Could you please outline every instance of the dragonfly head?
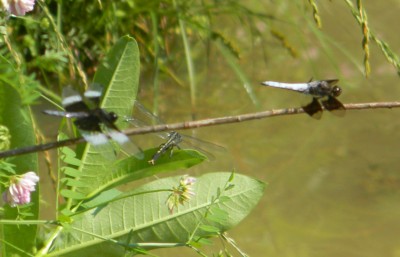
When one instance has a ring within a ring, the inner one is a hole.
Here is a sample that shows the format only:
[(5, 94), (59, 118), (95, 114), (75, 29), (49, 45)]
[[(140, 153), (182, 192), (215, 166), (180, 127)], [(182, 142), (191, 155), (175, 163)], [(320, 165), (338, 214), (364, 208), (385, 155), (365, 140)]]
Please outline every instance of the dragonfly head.
[(342, 89), (338, 86), (334, 86), (332, 89), (331, 94), (332, 92), (332, 96), (336, 97), (340, 95), (342, 93)]
[(113, 112), (109, 112), (108, 115), (111, 122), (115, 122), (118, 118), (118, 115), (117, 114)]

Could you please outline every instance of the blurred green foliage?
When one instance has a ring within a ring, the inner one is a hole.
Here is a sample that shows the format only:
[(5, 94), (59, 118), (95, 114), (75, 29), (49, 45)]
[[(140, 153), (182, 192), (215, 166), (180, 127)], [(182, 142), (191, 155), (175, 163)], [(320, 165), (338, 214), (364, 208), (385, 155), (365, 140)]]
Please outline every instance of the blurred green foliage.
[[(196, 77), (203, 68), (195, 68), (198, 62), (209, 64), (206, 59), (211, 54), (217, 53), (225, 60), (254, 104), (258, 102), (249, 81), (239, 63), (241, 52), (240, 43), (244, 41), (251, 44), (259, 40), (268, 42), (257, 45), (267, 48), (271, 45), (277, 45), (287, 50), (288, 57), (297, 58), (298, 52), (287, 32), (281, 29), (283, 24), (304, 29), (300, 26), (314, 26), (323, 30), (323, 20), (318, 5), (333, 5), (333, 2), (319, 3), (315, 1), (294, 1), (289, 3), (269, 1), (262, 2), (254, 1), (220, 0), (156, 0), (152, 1), (136, 0), (108, 1), (68, 1), (42, 0), (37, 2), (35, 10), (24, 17), (13, 17), (4, 20), (2, 30), (5, 35), (0, 51), (3, 58), (12, 64), (20, 75), (13, 77), (25, 81), (27, 76), (21, 79), (22, 74), (31, 74), (28, 78), (37, 80), (41, 86), (29, 80), (32, 87), (24, 94), (30, 98), (22, 102), (31, 103), (38, 95), (29, 94), (37, 89), (43, 94), (56, 102), (60, 100), (53, 92), (66, 84), (88, 84), (105, 53), (109, 50), (118, 39), (125, 35), (133, 36), (139, 44), (141, 60), (141, 72), (147, 83), (143, 83), (142, 87), (151, 88), (154, 96), (155, 112), (159, 94), (159, 83), (167, 78), (190, 92), (192, 107), (196, 104)], [(399, 70), (400, 64), (398, 57), (391, 49), (387, 43), (378, 38), (374, 32), (370, 30), (367, 21), (367, 13), (359, 0), (356, 7), (349, 1), (345, 1), (354, 18), (362, 27), (365, 75), (369, 75), (369, 45), (372, 41), (377, 44), (387, 59)], [(315, 23), (295, 23), (284, 18), (283, 12), (292, 12), (294, 7), (299, 16), (305, 15)], [(230, 34), (238, 23), (241, 35)], [(314, 33), (320, 33), (313, 29), (309, 29)]]
[(128, 34), (133, 36), (139, 44), (142, 70), (157, 80), (157, 73), (165, 74), (179, 84), (184, 86), (186, 80), (176, 74), (176, 68), (180, 66), (185, 55), (191, 54), (182, 50), (183, 46), (182, 34), (188, 35), (188, 45), (197, 42), (204, 42), (206, 52), (210, 41), (220, 41), (236, 59), (240, 55), (232, 41), (221, 34), (214, 26), (228, 17), (245, 21), (251, 31), (256, 32), (257, 28), (253, 19), (259, 20), (264, 23), (271, 19), (271, 16), (255, 12), (238, 1), (231, 0), (217, 1), (158, 1), (127, 0), (123, 1), (55, 1), (38, 2), (34, 12), (25, 17), (11, 18), (6, 21), (10, 44), (3, 44), (1, 52), (4, 56), (11, 52), (17, 69), (23, 69), (28, 74), (34, 74), (44, 87), (40, 90), (48, 96), (58, 99), (44, 88), (53, 89), (69, 83), (80, 83), (87, 84), (87, 77), (91, 78), (104, 55), (121, 36)]

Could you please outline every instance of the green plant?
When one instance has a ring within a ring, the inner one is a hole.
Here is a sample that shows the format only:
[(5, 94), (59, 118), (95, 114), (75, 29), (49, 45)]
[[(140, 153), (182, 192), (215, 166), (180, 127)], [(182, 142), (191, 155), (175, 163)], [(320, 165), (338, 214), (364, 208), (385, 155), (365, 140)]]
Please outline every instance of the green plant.
[[(240, 222), (250, 211), (261, 197), (264, 187), (263, 183), (242, 175), (221, 172), (208, 174), (198, 178), (194, 187), (195, 195), (183, 206), (168, 202), (168, 195), (174, 194), (173, 186), (179, 182), (179, 177), (160, 179), (125, 192), (119, 191), (118, 186), (154, 175), (179, 169), (185, 169), (202, 162), (207, 158), (194, 150), (176, 150), (172, 158), (162, 158), (153, 166), (147, 162), (157, 149), (146, 150), (142, 160), (132, 156), (117, 159), (113, 145), (101, 148), (101, 153), (88, 143), (76, 151), (65, 147), (60, 149), (59, 168), (56, 193), (67, 202), (64, 205), (56, 204), (57, 220), (44, 222), (36, 221), (39, 204), (35, 196), (31, 210), (32, 216), (22, 222), (14, 221), (13, 225), (5, 225), (3, 241), (6, 245), (3, 249), (4, 256), (14, 253), (30, 255), (32, 247), (39, 247), (35, 256), (65, 256), (69, 254), (87, 256), (101, 248), (106, 248), (109, 255), (122, 256), (124, 252), (145, 252), (150, 249), (162, 247), (187, 246), (201, 243), (202, 238), (215, 236), (228, 230)], [(110, 51), (96, 73), (94, 81), (105, 86), (104, 97), (100, 106), (107, 110), (116, 112), (121, 117), (128, 116), (136, 95), (139, 78), (139, 54), (136, 42), (133, 38), (127, 36), (120, 39)], [(18, 239), (21, 235), (8, 232), (15, 229), (17, 224), (21, 233), (25, 233), (32, 243), (36, 240), (43, 240), (41, 245), (32, 245)], [(45, 238), (37, 238), (36, 225), (43, 223), (54, 224), (47, 229)], [(4, 211), (5, 217), (12, 220), (18, 213), (8, 206)], [(18, 168), (22, 166), (22, 161), (14, 163)], [(18, 120), (13, 120), (6, 124), (17, 124)], [(36, 159), (36, 153), (28, 156)], [(12, 117), (9, 113), (2, 117)], [(12, 102), (17, 103), (14, 99), (10, 98)], [(124, 125), (122, 120), (119, 125)]]

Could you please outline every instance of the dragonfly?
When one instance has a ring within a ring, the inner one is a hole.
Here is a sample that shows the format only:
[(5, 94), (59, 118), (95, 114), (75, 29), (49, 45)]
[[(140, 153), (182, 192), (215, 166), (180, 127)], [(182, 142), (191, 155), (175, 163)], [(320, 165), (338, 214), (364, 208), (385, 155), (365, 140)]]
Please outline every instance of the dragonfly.
[(170, 151), (170, 159), (172, 156), (174, 147), (181, 149), (179, 145), (183, 140), (182, 135), (176, 131), (172, 131), (167, 133), (167, 141), (159, 146), (159, 148), (157, 151), (148, 162), (153, 165), (155, 165), (156, 160), (158, 159), (164, 154), (168, 151)]
[(66, 111), (50, 110), (43, 110), (43, 113), (49, 115), (74, 119), (74, 123), (81, 133), (85, 140), (94, 146), (106, 145), (109, 141), (109, 137), (114, 141), (121, 145), (128, 153), (137, 155), (139, 158), (143, 156), (143, 151), (131, 141), (128, 136), (121, 132), (119, 128), (115, 124), (118, 118), (116, 113), (107, 111), (99, 107), (102, 94), (102, 86), (98, 84), (93, 84), (81, 95), (70, 86), (64, 87), (62, 95), (62, 104), (65, 110)]
[[(174, 148), (181, 149), (181, 144), (189, 145), (188, 146), (197, 150), (205, 155), (210, 159), (214, 159), (213, 154), (203, 148), (211, 149), (213, 151), (223, 152), (225, 148), (219, 145), (197, 138), (179, 133), (175, 131), (171, 131), (166, 133), (157, 133), (158, 136), (166, 141), (160, 145), (157, 151), (148, 162), (153, 165), (155, 165), (155, 162), (163, 155), (170, 151), (170, 159), (173, 155)], [(150, 123), (164, 124), (161, 120), (138, 101), (135, 101), (135, 109), (144, 119), (150, 120), (149, 124)], [(132, 117), (126, 117), (125, 120), (129, 122), (133, 125), (137, 127), (142, 127), (148, 125), (147, 123), (140, 119)]]
[(284, 83), (272, 81), (265, 81), (260, 84), (267, 86), (286, 89), (295, 91), (312, 96), (312, 102), (302, 107), (305, 112), (313, 118), (320, 119), (322, 115), (322, 106), (326, 109), (330, 111), (338, 111), (333, 113), (343, 116), (345, 109), (344, 105), (340, 101), (336, 99), (342, 92), (342, 90), (337, 84), (339, 80), (337, 79), (330, 79), (332, 80), (327, 80), (311, 81), (307, 83)]

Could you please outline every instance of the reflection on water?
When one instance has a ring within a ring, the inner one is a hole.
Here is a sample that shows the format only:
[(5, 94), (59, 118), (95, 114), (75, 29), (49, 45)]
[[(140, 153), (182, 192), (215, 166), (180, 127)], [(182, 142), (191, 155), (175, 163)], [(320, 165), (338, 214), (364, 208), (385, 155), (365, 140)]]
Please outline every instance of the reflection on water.
[[(326, 112), (318, 122), (305, 115), (275, 118), (197, 130), (198, 135), (206, 140), (221, 142), (226, 146), (232, 156), (202, 165), (194, 171), (200, 173), (233, 167), (239, 172), (267, 181), (269, 185), (262, 201), (252, 214), (230, 233), (242, 249), (251, 256), (283, 257), (288, 256), (336, 256), (400, 256), (400, 218), (400, 109), (386, 110), (348, 111), (345, 117), (339, 118)], [(400, 99), (399, 80), (391, 66), (386, 62), (377, 48), (372, 47), (372, 75), (367, 81), (351, 60), (339, 51), (333, 50), (336, 64), (323, 52), (318, 44), (312, 49), (313, 55), (306, 55), (298, 60), (271, 57), (276, 53), (270, 48), (269, 61), (266, 65), (257, 49), (251, 52), (254, 56), (246, 56), (243, 66), (252, 77), (257, 94), (265, 109), (300, 106), (298, 94), (258, 87), (256, 83), (266, 80), (274, 80), (292, 82), (304, 82), (313, 76), (318, 79), (340, 78), (343, 90), (342, 103), (393, 100)], [(221, 116), (256, 111), (233, 75), (223, 63), (217, 63), (207, 74), (204, 88), (199, 89), (199, 118)], [(350, 50), (358, 65), (362, 65), (361, 34), (348, 9), (344, 8), (344, 4), (336, 4), (322, 3), (321, 12), (324, 32), (333, 37), (344, 47)], [(395, 52), (400, 53), (400, 38), (392, 32), (397, 31), (399, 5), (395, 0), (388, 1), (378, 7), (378, 1), (363, 1), (369, 13), (369, 21), (381, 36), (389, 41)], [(188, 119), (186, 100), (173, 98), (170, 103), (165, 99), (166, 120), (174, 121)], [(302, 51), (302, 42), (296, 42), (296, 34), (291, 39)], [(189, 250), (187, 256), (198, 256)], [(394, 16), (397, 22), (389, 22)]]

